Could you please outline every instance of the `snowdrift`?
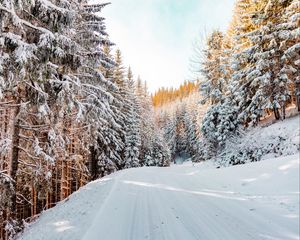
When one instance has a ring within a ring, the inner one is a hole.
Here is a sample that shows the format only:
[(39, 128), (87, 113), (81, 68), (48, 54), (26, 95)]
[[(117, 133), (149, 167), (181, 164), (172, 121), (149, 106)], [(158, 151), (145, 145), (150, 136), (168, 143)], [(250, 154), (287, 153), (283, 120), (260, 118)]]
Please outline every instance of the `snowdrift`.
[(276, 123), (266, 127), (256, 127), (244, 133), (242, 137), (233, 139), (225, 145), (227, 146), (216, 159), (217, 163), (223, 166), (242, 164), (249, 162), (253, 162), (274, 157), (293, 155), (299, 152), (300, 142), (300, 115)]

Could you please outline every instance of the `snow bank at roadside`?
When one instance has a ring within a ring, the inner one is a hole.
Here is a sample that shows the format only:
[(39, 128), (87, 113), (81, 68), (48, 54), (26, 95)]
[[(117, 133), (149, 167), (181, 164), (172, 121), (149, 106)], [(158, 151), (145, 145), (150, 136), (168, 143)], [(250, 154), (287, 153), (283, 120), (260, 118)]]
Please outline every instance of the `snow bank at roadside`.
[(298, 116), (278, 122), (269, 126), (265, 127), (256, 127), (251, 130), (246, 132), (242, 137), (236, 138), (227, 143), (225, 148), (216, 160), (220, 165), (225, 166), (240, 164), (251, 162), (259, 161), (263, 159), (275, 157), (292, 155), (298, 153), (299, 153), (300, 141), (300, 116)]

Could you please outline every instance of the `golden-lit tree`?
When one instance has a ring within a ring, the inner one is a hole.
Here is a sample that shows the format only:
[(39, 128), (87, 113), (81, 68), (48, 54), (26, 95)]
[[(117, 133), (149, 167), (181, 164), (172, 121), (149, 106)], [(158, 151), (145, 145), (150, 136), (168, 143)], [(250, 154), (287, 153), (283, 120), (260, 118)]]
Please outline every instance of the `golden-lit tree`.
[(172, 88), (161, 88), (153, 94), (152, 99), (152, 100), (154, 107), (158, 107), (171, 102), (174, 101), (182, 99), (188, 96), (194, 92), (198, 90), (199, 86), (198, 82), (194, 82), (186, 81), (177, 89)]

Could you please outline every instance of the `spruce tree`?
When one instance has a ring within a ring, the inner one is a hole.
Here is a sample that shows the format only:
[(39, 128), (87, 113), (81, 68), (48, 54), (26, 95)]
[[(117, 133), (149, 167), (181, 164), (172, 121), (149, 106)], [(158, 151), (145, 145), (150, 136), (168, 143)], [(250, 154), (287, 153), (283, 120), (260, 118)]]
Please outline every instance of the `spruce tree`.
[(214, 31), (208, 38), (207, 43), (207, 49), (204, 50), (204, 61), (202, 62), (202, 66), (201, 71), (204, 76), (204, 80), (200, 86), (200, 90), (203, 96), (203, 103), (209, 102), (212, 104), (216, 104), (222, 100), (226, 90), (227, 79), (225, 77), (225, 69), (222, 60), (222, 56), (224, 56), (223, 47), (223, 39), (224, 37), (222, 33), (218, 31)]
[(151, 162), (147, 162), (147, 166), (153, 166), (166, 167), (170, 165), (171, 159), (171, 154), (167, 144), (166, 143), (163, 137), (163, 134), (161, 130), (160, 129), (156, 129), (152, 147), (152, 165)]
[(155, 129), (154, 116), (154, 112), (150, 96), (148, 92), (146, 82), (143, 83), (140, 77), (138, 77), (136, 87), (136, 92), (137, 98), (139, 105), (140, 125), (141, 140), (142, 140), (141, 144), (140, 157), (140, 163), (142, 166), (145, 165), (149, 165), (148, 162), (153, 162), (152, 150), (154, 142)]
[[(273, 110), (276, 120), (281, 117), (285, 118), (285, 108), (290, 96), (289, 88), (288, 86), (290, 82), (287, 75), (282, 72), (284, 65), (282, 58), (283, 52), (280, 46), (280, 41), (281, 29), (280, 31), (281, 18), (287, 5), (288, 5), (290, 1), (283, 1), (281, 2), (270, 0), (262, 11), (253, 20), (260, 22), (261, 27), (249, 33), (251, 42), (255, 49), (252, 61), (256, 61), (255, 68), (248, 76), (250, 81), (257, 86), (257, 92), (253, 97), (250, 104), (250, 108), (256, 107), (262, 110)], [(259, 117), (264, 115), (264, 112), (261, 112)], [(279, 109), (281, 109), (281, 113), (280, 115)]]
[(75, 1), (67, 4), (63, 2), (56, 2), (49, 4), (44, 1), (32, 1), (22, 2), (9, 0), (0, 2), (0, 46), (1, 50), (0, 61), (0, 99), (5, 100), (10, 99), (13, 105), (4, 106), (12, 109), (14, 118), (12, 140), (11, 144), (12, 152), (9, 164), (9, 177), (4, 179), (11, 181), (14, 190), (11, 191), (10, 207), (7, 226), (12, 226), (12, 221), (16, 220), (16, 198), (18, 186), (27, 182), (32, 182), (34, 186), (41, 188), (40, 195), (48, 189), (51, 183), (51, 169), (54, 165), (57, 153), (52, 142), (58, 141), (62, 134), (50, 134), (54, 131), (58, 132), (57, 120), (62, 120), (62, 116), (70, 114), (75, 108), (76, 104), (75, 96), (82, 85), (74, 74), (81, 64), (81, 58), (77, 53), (80, 49), (69, 30), (74, 28), (75, 22), (75, 13), (78, 7)]
[(290, 84), (290, 89), (292, 97), (292, 102), (296, 104), (299, 112), (300, 110), (300, 77), (298, 73), (300, 65), (300, 51), (299, 34), (300, 36), (299, 29), (300, 21), (299, 17), (300, 7), (299, 1), (293, 0), (285, 9), (284, 15), (282, 17), (282, 22), (283, 22), (280, 26), (281, 31), (280, 38), (280, 49), (285, 52), (282, 57), (283, 63), (284, 61), (284, 66), (281, 70), (283, 74), (286, 74), (289, 80)]
[(125, 139), (124, 160), (124, 168), (139, 167), (140, 165), (140, 158), (141, 140), (140, 125), (141, 127), (140, 117), (139, 112), (140, 114), (140, 106), (136, 95), (135, 94), (135, 83), (132, 78), (131, 70), (127, 73), (128, 78), (126, 82), (128, 89), (127, 91), (128, 95), (128, 104), (124, 110), (127, 114), (125, 121), (126, 131)]

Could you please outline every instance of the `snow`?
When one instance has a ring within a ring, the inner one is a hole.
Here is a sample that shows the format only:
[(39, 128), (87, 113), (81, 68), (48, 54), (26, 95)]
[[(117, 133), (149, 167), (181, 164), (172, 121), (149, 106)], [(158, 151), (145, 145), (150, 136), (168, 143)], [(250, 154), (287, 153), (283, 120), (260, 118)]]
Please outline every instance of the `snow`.
[(299, 238), (299, 154), (284, 157), (268, 159), (264, 161), (224, 168), (216, 168), (211, 161), (193, 165), (189, 162), (167, 168), (159, 168), (155, 167), (128, 169), (115, 173), (87, 185), (53, 208), (41, 214), (40, 218), (28, 228), (18, 240), (57, 240), (72, 239), (91, 240), (95, 239), (108, 240), (129, 240), (156, 239), (176, 240), (180, 239), (189, 240), (251, 240), (295, 240)]
[(244, 163), (252, 161), (257, 161), (269, 158), (283, 156), (292, 155), (299, 152), (300, 142), (300, 116), (298, 115), (282, 121), (279, 121), (271, 125), (267, 126), (271, 122), (267, 119), (261, 124), (266, 126), (249, 129), (239, 138), (235, 138), (228, 142), (227, 143), (226, 147), (216, 160), (219, 164), (225, 166)]
[(179, 154), (181, 155), (176, 155), (175, 158), (174, 163), (177, 164), (182, 164), (188, 161), (191, 161), (191, 157), (187, 154)]

